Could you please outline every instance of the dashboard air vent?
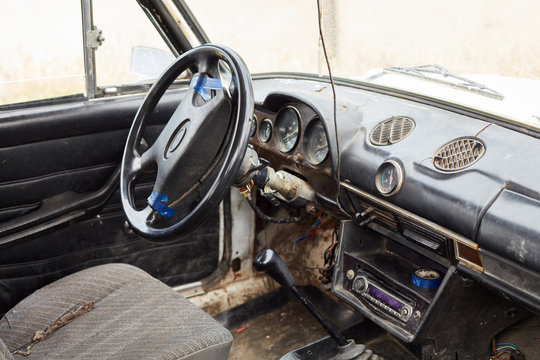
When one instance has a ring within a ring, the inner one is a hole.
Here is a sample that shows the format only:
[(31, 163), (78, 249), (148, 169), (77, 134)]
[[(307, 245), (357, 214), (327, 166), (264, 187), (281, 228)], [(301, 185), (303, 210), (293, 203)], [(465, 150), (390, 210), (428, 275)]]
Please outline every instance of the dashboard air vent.
[(377, 124), (370, 133), (370, 140), (372, 144), (382, 146), (390, 145), (399, 142), (410, 134), (415, 129), (415, 122), (410, 118), (402, 116), (397, 116), (385, 120)]
[(485, 154), (486, 150), (485, 144), (479, 139), (475, 137), (461, 137), (451, 141), (442, 146), (436, 153), (433, 158), (433, 163), (436, 168), (440, 170), (449, 172), (456, 171), (469, 167), (476, 162)]

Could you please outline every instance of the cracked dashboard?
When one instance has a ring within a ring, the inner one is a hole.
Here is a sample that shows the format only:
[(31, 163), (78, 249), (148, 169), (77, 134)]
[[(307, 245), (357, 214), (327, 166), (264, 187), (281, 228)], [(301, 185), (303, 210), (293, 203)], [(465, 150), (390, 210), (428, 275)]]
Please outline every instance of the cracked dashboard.
[[(536, 311), (540, 311), (540, 184), (540, 170), (531, 164), (540, 164), (540, 139), (512, 130), (496, 119), (442, 103), (352, 83), (337, 83), (337, 144), (334, 130), (332, 93), (328, 83), (307, 78), (282, 78), (262, 77), (254, 80), (256, 107), (250, 142), (256, 151), (276, 168), (286, 170), (307, 180), (322, 199), (335, 199), (338, 193), (334, 175), (339, 164), (340, 183), (339, 200), (348, 220), (342, 223), (340, 247), (333, 283), (333, 293), (405, 342), (416, 338), (436, 307), (436, 303), (457, 273), (469, 276), (484, 286)], [(417, 284), (433, 283), (414, 274), (419, 270), (435, 278), (437, 286), (423, 287)], [(337, 162), (338, 145), (340, 158)]]

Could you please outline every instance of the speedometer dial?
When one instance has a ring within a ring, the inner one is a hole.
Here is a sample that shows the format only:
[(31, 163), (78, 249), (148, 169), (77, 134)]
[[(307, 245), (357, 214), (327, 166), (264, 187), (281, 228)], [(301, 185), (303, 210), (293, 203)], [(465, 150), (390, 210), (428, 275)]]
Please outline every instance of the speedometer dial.
[(319, 165), (323, 163), (326, 159), (328, 155), (328, 141), (324, 127), (320, 119), (316, 118), (309, 124), (306, 133), (305, 149), (307, 156), (308, 161), (313, 165)]
[(297, 143), (299, 136), (300, 119), (300, 115), (297, 109), (291, 106), (289, 106), (284, 108), (279, 111), (276, 117), (276, 124), (278, 137), (277, 140), (278, 146), (280, 151), (287, 153), (294, 149)]

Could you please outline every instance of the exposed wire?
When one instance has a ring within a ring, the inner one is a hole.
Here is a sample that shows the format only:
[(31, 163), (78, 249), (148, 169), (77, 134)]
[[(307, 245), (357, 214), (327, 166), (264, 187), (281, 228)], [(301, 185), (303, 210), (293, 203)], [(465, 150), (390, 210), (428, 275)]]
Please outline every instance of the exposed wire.
[(492, 123), (490, 123), (484, 127), (477, 133), (476, 134), (474, 137), (478, 137), (482, 132), (492, 125), (494, 124)]
[(324, 265), (326, 266), (328, 265), (333, 267), (333, 263), (335, 252), (338, 242), (338, 227), (340, 223), (339, 221), (338, 221), (332, 233), (332, 240), (330, 246), (325, 250), (324, 255)]
[(335, 250), (338, 243), (336, 242), (334, 242), (325, 250), (324, 255), (324, 265), (328, 265), (331, 264), (335, 254)]
[(502, 355), (506, 353), (510, 354), (510, 351), (502, 351), (504, 352), (499, 352), (499, 353), (495, 355), (490, 357), (490, 359), (496, 359), (500, 357)]
[(332, 90), (333, 102), (333, 119), (336, 145), (337, 167), (335, 175), (335, 180), (337, 188), (336, 201), (337, 205), (340, 207), (339, 197), (340, 193), (340, 150), (338, 137), (337, 120), (337, 103), (335, 86), (332, 73), (325, 42), (322, 27), (322, 8), (319, 0), (317, 0), (318, 14), (318, 20), (319, 36), (322, 46), (326, 64), (328, 70), (329, 78)]
[(313, 231), (294, 240), (293, 249), (293, 253), (297, 243), (313, 235), (320, 229), (322, 222), (327, 214), (321, 212), (318, 218), (314, 224), (311, 226), (315, 228)]
[(303, 216), (299, 217), (285, 218), (277, 218), (269, 216), (263, 213), (254, 203), (250, 195), (245, 195), (246, 199), (248, 202), (253, 211), (263, 220), (267, 222), (281, 224), (286, 223), (290, 223), (299, 222), (304, 220), (308, 218), (311, 214), (308, 213)]
[(509, 343), (496, 343), (495, 346), (498, 347), (510, 347), (518, 351), (519, 351), (519, 349), (515, 344)]
[(324, 252), (323, 257), (324, 263), (324, 267), (321, 269), (319, 269), (320, 276), (319, 279), (323, 284), (328, 284), (332, 281), (332, 277), (335, 264), (335, 253), (337, 248), (338, 242), (338, 225), (341, 223), (338, 221), (332, 233), (332, 239), (331, 243), (328, 247)]
[(511, 343), (496, 343), (494, 338), (492, 341), (492, 354), (489, 359), (499, 359), (502, 355), (507, 354), (509, 355), (508, 359), (521, 360), (525, 358), (516, 345)]

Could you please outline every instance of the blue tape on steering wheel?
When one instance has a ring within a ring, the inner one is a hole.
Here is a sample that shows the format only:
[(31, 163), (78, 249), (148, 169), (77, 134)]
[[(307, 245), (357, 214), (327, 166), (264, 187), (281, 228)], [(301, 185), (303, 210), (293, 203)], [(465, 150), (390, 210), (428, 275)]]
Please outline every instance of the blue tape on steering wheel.
[(207, 90), (222, 90), (222, 84), (220, 79), (212, 78), (202, 75), (198, 77), (193, 77), (191, 81), (190, 86), (201, 95), (205, 101), (209, 101), (211, 97)]
[(412, 284), (418, 287), (429, 289), (435, 289), (439, 287), (441, 283), (442, 279), (440, 274), (436, 270), (426, 269), (417, 269), (412, 275)]
[(162, 202), (168, 202), (168, 195), (159, 193), (153, 191), (150, 196), (147, 198), (147, 202), (150, 207), (156, 211), (166, 219), (169, 218), (175, 214), (175, 211), (171, 208), (167, 206)]

